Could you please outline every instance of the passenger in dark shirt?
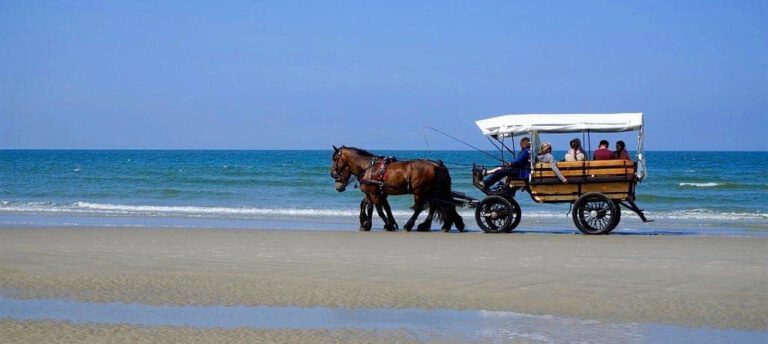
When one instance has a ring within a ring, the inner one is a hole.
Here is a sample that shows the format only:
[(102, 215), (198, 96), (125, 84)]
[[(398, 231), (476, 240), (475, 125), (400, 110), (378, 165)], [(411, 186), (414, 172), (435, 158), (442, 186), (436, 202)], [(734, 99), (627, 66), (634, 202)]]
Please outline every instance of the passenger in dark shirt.
[(601, 140), (599, 144), (599, 148), (593, 153), (593, 160), (610, 160), (614, 159), (614, 155), (612, 151), (608, 148), (610, 143), (606, 140)]
[(527, 137), (523, 137), (520, 141), (521, 152), (518, 155), (516, 159), (503, 166), (487, 171), (489, 175), (484, 181), (480, 180), (476, 181), (476, 185), (483, 189), (489, 188), (505, 177), (509, 176), (514, 179), (527, 180), (530, 173), (530, 139)]

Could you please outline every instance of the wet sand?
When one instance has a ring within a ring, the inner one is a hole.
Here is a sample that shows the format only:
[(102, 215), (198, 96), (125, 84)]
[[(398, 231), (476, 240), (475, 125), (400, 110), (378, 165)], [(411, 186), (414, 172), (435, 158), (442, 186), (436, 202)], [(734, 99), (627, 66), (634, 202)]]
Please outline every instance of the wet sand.
[(404, 331), (390, 330), (372, 331), (352, 329), (334, 330), (317, 329), (297, 330), (268, 330), (243, 328), (231, 329), (200, 329), (177, 327), (143, 327), (123, 325), (74, 324), (67, 322), (41, 321), (18, 321), (0, 318), (0, 336), (5, 344), (48, 343), (193, 343), (336, 343), (419, 343), (420, 341)]
[[(554, 315), (607, 321), (655, 323), (702, 327), (768, 330), (768, 238), (743, 237), (659, 236), (508, 235), (417, 233), (179, 229), (91, 228), (0, 229), (0, 287), (6, 296), (20, 298), (64, 298), (82, 301), (186, 305), (275, 305), (374, 308), (478, 309)], [(200, 333), (238, 331), (266, 340), (271, 336), (297, 342), (305, 338), (333, 341), (409, 341), (407, 334), (386, 332), (373, 335), (367, 331), (317, 330), (205, 330), (157, 328), (151, 330), (115, 325), (78, 325), (45, 321), (5, 320), (0, 323), (0, 333), (30, 336), (79, 331), (94, 332), (89, 326), (105, 331), (139, 333), (183, 332), (202, 339)]]

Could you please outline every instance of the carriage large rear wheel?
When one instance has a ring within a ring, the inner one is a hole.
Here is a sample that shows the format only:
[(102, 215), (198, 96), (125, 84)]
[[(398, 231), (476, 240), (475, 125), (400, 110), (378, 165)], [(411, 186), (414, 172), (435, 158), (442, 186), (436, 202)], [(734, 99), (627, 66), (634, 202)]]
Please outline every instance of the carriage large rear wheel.
[(601, 193), (589, 193), (580, 197), (575, 203), (573, 208), (572, 217), (575, 224), (582, 233), (590, 235), (608, 234), (617, 226), (620, 219), (620, 211), (617, 204)]
[(491, 195), (481, 200), (477, 205), (475, 213), (476, 222), (481, 229), (487, 233), (508, 233), (514, 230), (520, 222), (521, 212), (519, 204), (513, 199), (509, 199), (496, 195)]

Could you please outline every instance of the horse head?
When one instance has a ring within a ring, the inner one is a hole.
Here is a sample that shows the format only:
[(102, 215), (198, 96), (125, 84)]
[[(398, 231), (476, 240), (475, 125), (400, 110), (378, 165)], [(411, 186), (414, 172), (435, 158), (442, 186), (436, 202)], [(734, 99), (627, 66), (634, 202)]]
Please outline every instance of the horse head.
[(330, 175), (335, 181), (335, 187), (338, 192), (342, 192), (345, 191), (347, 185), (349, 184), (352, 173), (350, 164), (344, 156), (343, 150), (344, 146), (338, 148), (334, 145), (333, 147), (334, 151), (332, 157), (332, 162)]

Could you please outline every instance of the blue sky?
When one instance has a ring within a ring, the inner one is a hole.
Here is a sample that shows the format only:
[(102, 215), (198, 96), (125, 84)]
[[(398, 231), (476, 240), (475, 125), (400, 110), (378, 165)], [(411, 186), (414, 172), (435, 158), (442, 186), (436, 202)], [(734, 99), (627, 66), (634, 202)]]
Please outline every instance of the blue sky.
[[(432, 126), (488, 148), (473, 121), (505, 113), (645, 112), (648, 150), (768, 150), (768, 1), (530, 1), (380, 1), (281, 1), (205, 2), (183, 1), (0, 1), (0, 148), (243, 149), (321, 149), (343, 144), (376, 149), (426, 149), (421, 127)], [(456, 143), (432, 136), (432, 149), (464, 148)]]

